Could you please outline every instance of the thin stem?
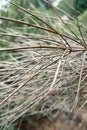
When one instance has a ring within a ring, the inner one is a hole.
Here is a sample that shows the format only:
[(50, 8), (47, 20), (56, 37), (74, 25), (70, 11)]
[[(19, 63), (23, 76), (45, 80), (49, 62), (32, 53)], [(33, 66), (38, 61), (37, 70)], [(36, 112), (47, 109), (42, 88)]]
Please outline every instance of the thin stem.
[[(9, 51), (14, 51), (28, 49), (58, 49), (67, 50), (65, 49), (70, 50), (71, 50), (71, 48), (62, 46), (24, 46), (26, 47), (21, 47), (7, 48), (0, 48), (0, 52)], [(73, 47), (72, 48), (72, 52), (77, 51), (87, 51), (87, 50), (83, 48)]]
[[(22, 24), (36, 28), (50, 32), (55, 34), (59, 34), (61, 36), (69, 39), (79, 44), (87, 49), (87, 45), (79, 42), (76, 40), (66, 35), (62, 34), (58, 32), (59, 33), (56, 33), (53, 31), (39, 26), (35, 25), (25, 22), (18, 20), (13, 19), (4, 17), (0, 17), (0, 19), (9, 21), (14, 22), (21, 24)], [(70, 48), (71, 48), (71, 47), (70, 46)]]

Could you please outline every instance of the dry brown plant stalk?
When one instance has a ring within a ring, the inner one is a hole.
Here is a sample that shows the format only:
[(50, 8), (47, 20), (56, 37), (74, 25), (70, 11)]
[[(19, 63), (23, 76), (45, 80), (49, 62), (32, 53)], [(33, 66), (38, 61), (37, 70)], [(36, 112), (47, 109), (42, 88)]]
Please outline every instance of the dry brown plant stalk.
[[(30, 17), (30, 15), (34, 17), (44, 24), (44, 26), (37, 25), (25, 22), (21, 20), (17, 20), (5, 17), (0, 17), (1, 20), (5, 20), (14, 23), (23, 24), (31, 28), (36, 28), (42, 30), (42, 34), (37, 33), (37, 34), (32, 33), (30, 34), (19, 31), (15, 29), (7, 28), (5, 31), (2, 27), (0, 34), (2, 37), (1, 41), (8, 43), (8, 48), (0, 48), (1, 59), (0, 60), (0, 128), (5, 128), (11, 124), (15, 121), (20, 117), (26, 114), (31, 115), (37, 113), (41, 113), (46, 114), (50, 113), (54, 110), (58, 111), (59, 108), (70, 111), (76, 110), (77, 107), (81, 108), (85, 106), (87, 102), (87, 98), (86, 94), (87, 92), (86, 88), (87, 84), (87, 45), (84, 41), (82, 35), (78, 36), (73, 32), (71, 30), (65, 29), (63, 33), (57, 29), (60, 26), (66, 25), (65, 24), (70, 21), (61, 21), (61, 25), (57, 22), (57, 17), (45, 16), (42, 20), (42, 16), (39, 14), (34, 14), (14, 3), (10, 3), (18, 9), (20, 9), (23, 13), (27, 13)], [(5, 36), (11, 37), (15, 38), (15, 41), (10, 41), (5, 39)], [(3, 60), (3, 54), (5, 53), (9, 56), (9, 60)], [(76, 20), (72, 22), (73, 26), (76, 26)], [(50, 18), (49, 24), (45, 21), (45, 18), (49, 20)], [(55, 20), (52, 24), (51, 18)]]

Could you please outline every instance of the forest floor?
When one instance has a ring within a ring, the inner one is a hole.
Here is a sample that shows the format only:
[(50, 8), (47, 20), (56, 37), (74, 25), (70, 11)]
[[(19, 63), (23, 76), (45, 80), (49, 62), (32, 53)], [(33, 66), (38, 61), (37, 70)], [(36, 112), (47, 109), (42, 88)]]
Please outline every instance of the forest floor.
[(19, 129), (20, 130), (87, 130), (87, 125), (86, 121), (87, 117), (87, 113), (86, 110), (82, 110), (84, 111), (81, 111), (82, 116), (79, 116), (74, 119), (71, 118), (73, 117), (68, 114), (63, 112), (59, 113), (59, 114), (56, 119), (54, 119), (50, 117), (40, 117), (38, 114), (36, 118), (36, 119), (32, 121), (33, 120), (29, 118), (29, 119), (25, 117), (26, 118), (22, 120), (21, 124), (17, 126)]

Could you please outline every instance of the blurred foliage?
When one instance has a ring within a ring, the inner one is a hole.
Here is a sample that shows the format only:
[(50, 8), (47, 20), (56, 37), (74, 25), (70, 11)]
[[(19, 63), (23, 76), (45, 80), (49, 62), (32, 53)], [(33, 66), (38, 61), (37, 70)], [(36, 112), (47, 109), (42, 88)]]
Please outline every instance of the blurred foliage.
[[(58, 6), (60, 9), (66, 12), (73, 17), (74, 17), (75, 13), (74, 5), (73, 0), (61, 0)], [(61, 16), (65, 15), (63, 14), (65, 13), (60, 13)]]
[(10, 127), (5, 130), (15, 130), (14, 126), (10, 126)]
[[(21, 10), (16, 8), (16, 7), (11, 4), (7, 4), (4, 8), (6, 8), (5, 10), (1, 10), (0, 12), (1, 16), (3, 16), (11, 18), (18, 20), (20, 20), (31, 24), (40, 25), (42, 27), (44, 27), (44, 24), (36, 18), (28, 14), (27, 14)], [(14, 1), (16, 0), (11, 0), (11, 2), (15, 3), (20, 6), (26, 9), (26, 10), (31, 11), (31, 9), (34, 15), (34, 13), (38, 15), (43, 15), (45, 11), (45, 14), (48, 13), (51, 15), (54, 15), (52, 10), (50, 4), (48, 4), (43, 0), (37, 0), (39, 1), (33, 0), (18, 0)], [(81, 10), (86, 9), (87, 3), (86, 5), (87, 0), (81, 1), (83, 0), (61, 0), (58, 6), (58, 8), (62, 8), (61, 9), (66, 12), (73, 18), (73, 17), (76, 18), (75, 10), (76, 12), (75, 8), (75, 6), (77, 10), (78, 8), (78, 11), (82, 12)], [(38, 34), (36, 33), (40, 34), (44, 32), (39, 29), (30, 27), (29, 27), (25, 25), (12, 22), (4, 21), (3, 22), (1, 25), (1, 28), (2, 26), (5, 32), (5, 28), (9, 28), (9, 27), (14, 29), (15, 31), (19, 30), (21, 33), (21, 31), (25, 33), (33, 33)], [(86, 23), (87, 19), (86, 17), (87, 15), (87, 11), (84, 12), (79, 16), (79, 20), (84, 23)], [(15, 41), (14, 37), (4, 36), (6, 40), (7, 41), (12, 40), (10, 41)], [(9, 45), (8, 43), (7, 45), (7, 43), (0, 40), (0, 46), (3, 47)], [(57, 12), (60, 13), (57, 15), (63, 16), (64, 14), (64, 12), (62, 13)], [(73, 28), (74, 31), (77, 32), (79, 31), (75, 28)], [(45, 20), (48, 24), (50, 22), (45, 19)], [(66, 26), (71, 26), (70, 28), (72, 29), (72, 25), (68, 25)], [(61, 30), (65, 30), (65, 26), (64, 29)], [(50, 1), (53, 2), (52, 0)], [(1, 38), (2, 40), (2, 35)], [(6, 59), (8, 59), (7, 57)]]
[[(21, 10), (16, 8), (16, 7), (11, 4), (7, 4), (4, 8), (6, 8), (5, 10), (1, 10), (0, 12), (1, 16), (3, 16), (11, 18), (18, 20), (20, 20), (31, 24), (40, 25), (42, 27), (44, 27), (44, 24), (36, 18), (26, 13)], [(24, 8), (29, 11), (33, 10), (32, 11), (34, 15), (34, 13), (37, 14), (39, 17), (39, 15), (43, 15), (45, 11), (45, 14), (48, 13), (55, 16), (53, 13), (53, 12), (51, 8), (50, 4), (48, 4), (43, 0), (37, 0), (39, 1), (33, 0), (18, 0), (14, 1), (16, 0), (11, 0), (11, 2), (15, 3), (20, 6)], [(71, 16), (75, 18), (76, 18), (75, 13), (75, 6), (77, 10), (81, 12), (86, 9), (87, 3), (86, 5), (87, 0), (81, 1), (83, 0), (61, 0), (58, 6), (58, 8), (60, 8), (64, 11), (66, 12)], [(30, 33), (40, 34), (44, 32), (39, 29), (30, 27), (29, 27), (25, 25), (12, 22), (4, 21), (3, 22), (1, 25), (1, 28), (2, 26), (4, 30), (3, 33), (5, 30), (5, 28), (9, 28), (9, 27), (15, 30), (15, 31), (19, 30), (19, 32)], [(87, 19), (86, 17), (87, 15), (87, 11), (83, 12), (79, 17), (79, 20), (84, 23), (86, 23)], [(14, 37), (4, 36), (4, 39), (7, 41), (12, 40), (10, 41), (15, 41)], [(5, 42), (1, 40), (0, 41), (0, 46), (3, 47), (8, 45), (10, 45)], [(73, 28), (73, 31), (77, 32), (79, 31), (75, 28)], [(64, 15), (64, 12), (62, 13), (57, 12), (62, 16)], [(72, 29), (72, 25), (66, 25), (71, 27), (68, 27)], [(45, 19), (45, 20), (48, 24), (50, 22)], [(65, 28), (61, 30), (63, 30), (66, 28), (64, 27)], [(52, 0), (50, 1), (54, 2)], [(2, 35), (1, 38), (2, 40)], [(6, 59), (8, 59), (7, 57)]]
[[(16, 7), (9, 3), (10, 4), (8, 4), (3, 8), (5, 9), (0, 10), (0, 15), (6, 17), (11, 18), (25, 22), (32, 24), (43, 26), (43, 23), (38, 20), (34, 17), (26, 13), (21, 10), (16, 8)], [(10, 1), (20, 6), (21, 7), (25, 8), (26, 10), (31, 11), (32, 9), (33, 13), (37, 13), (38, 14), (45, 11), (46, 12), (49, 8), (49, 6), (42, 0), (37, 1), (35, 0), (20, 0), (22, 1), (18, 0), (12, 0)], [(40, 29), (29, 27), (23, 24), (19, 24), (15, 22), (10, 22), (6, 20), (7, 21), (3, 21), (1, 25), (2, 28), (3, 26), (3, 34), (5, 30), (5, 28), (9, 28), (10, 26), (10, 28), (15, 30), (16, 32), (17, 30), (27, 33), (25, 32), (30, 33), (41, 33), (42, 31)], [(6, 41), (14, 41), (15, 39), (13, 37), (5, 36), (4, 37), (5, 40), (6, 38)], [(0, 44), (1, 47), (6, 47), (6, 43), (4, 41), (0, 40)], [(2, 39), (3, 37), (3, 36), (0, 36), (0, 39)]]
[[(84, 12), (87, 8), (87, 0), (61, 0), (58, 6), (59, 8), (68, 13), (73, 17), (75, 16), (75, 12), (77, 9), (77, 13), (78, 15)], [(61, 15), (63, 15), (62, 12)]]
[(44, 11), (49, 9), (50, 7), (49, 3), (48, 5), (44, 0), (36, 0), (38, 1), (34, 0), (29, 1), (34, 5), (35, 5), (35, 7), (39, 8), (39, 7), (43, 9)]
[(78, 18), (80, 22), (84, 23), (82, 24), (87, 24), (87, 10), (85, 10)]
[(78, 12), (78, 15), (84, 12), (87, 8), (87, 0), (75, 0), (75, 6)]
[[(36, 22), (40, 22), (39, 21), (31, 16), (26, 16), (28, 15), (24, 12), (18, 9), (14, 6), (12, 4), (8, 4), (7, 8), (6, 6), (7, 10), (7, 11), (2, 10), (1, 12), (1, 16), (9, 17), (10, 18), (14, 18), (14, 19), (23, 21), (33, 24), (35, 24)], [(35, 0), (30, 1), (26, 0), (22, 0), (21, 1), (19, 0), (18, 0), (14, 1), (16, 0), (12, 0), (10, 1), (28, 10), (29, 12), (32, 8), (33, 11), (35, 11), (35, 13), (42, 12), (48, 10), (49, 7), (47, 3), (42, 0), (35, 1)], [(10, 22), (4, 21), (3, 22), (2, 26), (5, 27), (9, 27), (9, 26), (13, 28), (21, 28), (21, 31), (30, 32), (32, 31), (30, 30), (32, 30), (33, 33), (33, 31), (38, 32), (34, 29), (29, 29), (29, 28), (24, 25)]]

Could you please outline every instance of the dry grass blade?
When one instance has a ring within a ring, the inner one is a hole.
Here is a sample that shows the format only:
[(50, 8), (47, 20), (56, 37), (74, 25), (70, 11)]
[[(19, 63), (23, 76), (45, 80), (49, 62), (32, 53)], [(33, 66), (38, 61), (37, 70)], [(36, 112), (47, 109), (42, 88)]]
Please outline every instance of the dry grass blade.
[[(38, 29), (38, 33), (32, 31), (32, 33), (27, 33), (23, 32), (18, 28), (7, 28), (5, 29), (1, 27), (0, 36), (1, 34), (1, 42), (6, 44), (6, 46), (0, 48), (0, 128), (3, 129), (10, 125), (10, 124), (15, 122), (18, 118), (27, 114), (30, 115), (37, 113), (43, 113), (45, 116), (55, 110), (56, 112), (60, 108), (64, 110), (68, 109), (69, 111), (76, 106), (80, 106), (82, 108), (87, 102), (87, 95), (85, 98), (83, 95), (85, 88), (86, 90), (87, 82), (86, 78), (87, 76), (87, 58), (86, 60), (87, 52), (87, 45), (80, 41), (78, 36), (74, 38), (71, 30), (70, 35), (66, 33), (66, 31), (62, 32), (61, 25), (67, 26), (63, 20), (62, 25), (58, 24), (57, 20), (47, 15), (45, 18), (46, 22), (43, 17), (37, 15), (30, 12), (30, 13), (25, 9), (13, 3), (10, 3), (29, 15), (34, 16), (31, 18), (35, 21), (34, 17), (42, 22), (42, 26), (38, 24), (33, 24), (19, 20), (4, 17), (0, 16), (0, 20), (6, 20), (9, 22), (16, 23), (19, 25), (27, 25), (31, 29)], [(47, 20), (50, 21), (48, 25)], [(79, 102), (77, 101), (79, 96)], [(73, 22), (72, 23), (74, 26)]]

